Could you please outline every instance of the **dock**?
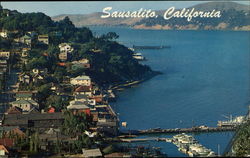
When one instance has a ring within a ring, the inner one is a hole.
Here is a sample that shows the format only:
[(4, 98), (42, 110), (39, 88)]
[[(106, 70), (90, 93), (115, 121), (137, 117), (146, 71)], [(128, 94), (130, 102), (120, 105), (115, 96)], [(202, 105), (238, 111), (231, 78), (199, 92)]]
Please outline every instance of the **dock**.
[(138, 142), (153, 141), (161, 141), (171, 143), (173, 140), (173, 138), (169, 138), (155, 137), (138, 138), (120, 138), (116, 137), (118, 138), (107, 138), (104, 140), (111, 142), (123, 142), (127, 143)]
[(230, 131), (234, 131), (238, 128), (236, 127), (203, 127), (192, 127), (190, 128), (184, 128), (166, 129), (159, 129), (161, 128), (155, 129), (140, 130), (136, 130), (120, 131), (121, 136), (122, 135), (137, 135), (154, 134), (159, 134), (163, 133), (167, 134), (182, 133), (197, 133), (214, 132), (219, 132)]
[(153, 137), (151, 138), (128, 138), (120, 139), (121, 142), (136, 142), (151, 141), (161, 141), (168, 142), (172, 142), (172, 138), (163, 138)]
[(133, 49), (137, 49), (137, 50), (141, 49), (139, 50), (144, 49), (158, 49), (171, 48), (171, 47), (166, 45), (156, 46), (139, 46), (133, 45)]

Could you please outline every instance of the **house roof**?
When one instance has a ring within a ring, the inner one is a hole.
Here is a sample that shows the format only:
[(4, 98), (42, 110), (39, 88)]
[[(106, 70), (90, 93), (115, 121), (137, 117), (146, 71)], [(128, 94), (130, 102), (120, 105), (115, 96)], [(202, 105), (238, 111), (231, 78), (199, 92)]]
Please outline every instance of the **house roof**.
[(67, 106), (67, 109), (72, 109), (70, 110), (75, 109), (79, 110), (84, 109), (88, 109), (90, 108), (86, 105), (82, 104), (83, 105), (71, 105)]
[(21, 38), (27, 39), (31, 39), (32, 38), (28, 35), (25, 35)]
[(32, 92), (20, 92), (22, 93), (17, 93), (16, 96), (16, 98), (31, 98), (32, 96)]
[(101, 157), (102, 155), (102, 154), (99, 148), (95, 149), (82, 149), (83, 155), (85, 157)]
[(0, 126), (0, 131), (4, 131), (7, 132), (20, 127), (16, 126)]
[(46, 34), (42, 35), (38, 35), (38, 38), (46, 38), (50, 37)]
[(107, 122), (97, 122), (97, 126), (102, 127), (116, 127), (117, 126), (117, 122), (115, 121), (111, 121)]
[(87, 102), (79, 101), (78, 101), (72, 100), (74, 101), (70, 101), (70, 105), (83, 105), (87, 104)]
[(22, 100), (17, 100), (12, 102), (12, 104), (26, 104), (35, 105), (38, 103), (33, 100), (26, 100), (20, 99)]
[(26, 100), (15, 100), (17, 101), (13, 101), (12, 104), (33, 104), (31, 103)]
[(73, 79), (78, 80), (90, 80), (90, 77), (85, 75), (81, 76), (77, 76), (76, 78)]
[(27, 135), (25, 133), (18, 128), (15, 128), (7, 132), (7, 135), (12, 134), (16, 134), (21, 137), (25, 137)]
[(28, 123), (28, 121), (43, 120), (63, 120), (64, 118), (63, 113), (59, 112), (54, 112), (56, 113), (35, 113), (23, 114), (19, 114), (5, 115), (3, 123), (5, 125), (27, 125)]
[(4, 145), (6, 147), (12, 147), (14, 144), (13, 139), (7, 138), (1, 138), (0, 141), (0, 145)]
[(4, 150), (6, 152), (4, 153), (9, 153), (9, 152), (5, 147), (4, 145), (0, 145), (0, 150)]
[(80, 86), (76, 88), (75, 91), (76, 92), (90, 92), (91, 91), (91, 87), (89, 86)]
[(7, 64), (7, 60), (0, 60), (0, 63), (3, 64)]
[(8, 114), (21, 114), (22, 113), (22, 109), (18, 107), (14, 106), (12, 107), (10, 107), (7, 111)]
[(88, 96), (83, 94), (77, 94), (76, 96), (75, 94), (75, 99), (88, 99)]

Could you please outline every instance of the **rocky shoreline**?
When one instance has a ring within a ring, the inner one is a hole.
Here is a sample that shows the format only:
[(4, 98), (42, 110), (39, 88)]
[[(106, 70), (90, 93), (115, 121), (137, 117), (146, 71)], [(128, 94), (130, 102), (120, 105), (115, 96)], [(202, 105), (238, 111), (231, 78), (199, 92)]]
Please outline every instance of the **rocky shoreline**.
[(157, 75), (163, 74), (161, 73), (163, 72), (155, 71), (151, 71), (147, 73), (143, 78), (144, 79), (137, 80), (127, 81), (123, 83), (121, 83), (111, 86), (111, 88), (110, 89), (114, 91), (126, 89), (124, 88), (130, 88), (134, 86), (144, 82), (148, 80), (149, 80)]
[(147, 26), (143, 24), (139, 25), (135, 25), (131, 27), (134, 29), (140, 29), (157, 30), (213, 30), (230, 31), (250, 31), (250, 25), (239, 27), (235, 27), (232, 29), (227, 28), (227, 24), (225, 23), (221, 23), (215, 27), (208, 25), (204, 26), (204, 28), (200, 28), (200, 26), (198, 25), (189, 24), (189, 25), (174, 26), (164, 25), (159, 25), (159, 24), (151, 26)]

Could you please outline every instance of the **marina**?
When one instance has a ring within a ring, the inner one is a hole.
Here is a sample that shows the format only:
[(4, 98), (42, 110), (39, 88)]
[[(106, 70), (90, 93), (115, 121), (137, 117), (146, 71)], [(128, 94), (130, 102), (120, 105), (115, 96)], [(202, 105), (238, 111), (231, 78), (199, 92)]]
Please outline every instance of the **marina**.
[(214, 157), (218, 155), (213, 151), (200, 144), (193, 136), (185, 134), (186, 133), (182, 133), (180, 134), (175, 135), (171, 138), (152, 137), (140, 138), (125, 138), (113, 139), (109, 139), (112, 141), (130, 143), (142, 142), (147, 141), (160, 141), (174, 144), (178, 149), (178, 151), (187, 155), (190, 157)]
[[(139, 46), (150, 46), (171, 45), (172, 49), (150, 49), (136, 50), (149, 60), (143, 62), (154, 69), (163, 73), (139, 85), (135, 88), (126, 89), (121, 92), (117, 92), (118, 97), (116, 103), (112, 103), (119, 115), (120, 120), (127, 123), (127, 127), (120, 127), (121, 132), (128, 135), (131, 130), (131, 134), (148, 129), (147, 133), (152, 132), (152, 134), (139, 134), (137, 138), (144, 137), (163, 137), (169, 137), (170, 135), (182, 133), (193, 133), (191, 132), (183, 132), (174, 129), (179, 128), (189, 128), (199, 125), (205, 125), (209, 127), (214, 127), (219, 132), (212, 132), (204, 130), (195, 132), (195, 138), (204, 146), (216, 151), (219, 144), (221, 153), (224, 151), (235, 130), (230, 131), (226, 128), (217, 128), (218, 121), (227, 121), (221, 115), (227, 115), (240, 116), (245, 114), (247, 110), (248, 93), (249, 77), (249, 58), (249, 49), (247, 41), (247, 37), (244, 32), (183, 31), (168, 31), (138, 30), (111, 27), (106, 29), (95, 27), (95, 31), (101, 34), (112, 31), (118, 32), (120, 36), (120, 41), (127, 44), (128, 47)], [(179, 157), (186, 156), (170, 143), (165, 143), (162, 141), (140, 141), (138, 145), (149, 145), (159, 147), (171, 157)], [(160, 127), (162, 131), (151, 130)], [(137, 142), (131, 142), (131, 145), (137, 145)], [(229, 131), (219, 131), (219, 129), (226, 129)], [(152, 40), (152, 33), (156, 39)], [(137, 42), (131, 43), (131, 39)], [(220, 40), (224, 41), (223, 46)], [(194, 39), (190, 40), (191, 35)], [(172, 129), (165, 131), (163, 129)]]
[(213, 157), (217, 155), (210, 149), (207, 149), (207, 148), (200, 144), (199, 143), (194, 137), (190, 135), (185, 135), (187, 134), (183, 133), (181, 134), (180, 134), (173, 136), (172, 142), (177, 146), (179, 151), (191, 157)]

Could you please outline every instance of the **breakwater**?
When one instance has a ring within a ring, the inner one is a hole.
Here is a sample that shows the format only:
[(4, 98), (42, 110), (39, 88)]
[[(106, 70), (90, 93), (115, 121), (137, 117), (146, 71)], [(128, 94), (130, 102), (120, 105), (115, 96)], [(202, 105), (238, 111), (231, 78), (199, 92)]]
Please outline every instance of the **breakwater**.
[(193, 127), (189, 128), (184, 128), (166, 129), (154, 129), (138, 130), (134, 130), (122, 131), (121, 130), (120, 135), (137, 135), (154, 134), (159, 134), (163, 133), (167, 134), (176, 133), (193, 133), (216, 132), (233, 131), (234, 131), (238, 128), (236, 127), (205, 127), (207, 128), (201, 127)]

